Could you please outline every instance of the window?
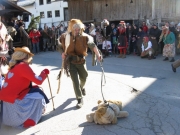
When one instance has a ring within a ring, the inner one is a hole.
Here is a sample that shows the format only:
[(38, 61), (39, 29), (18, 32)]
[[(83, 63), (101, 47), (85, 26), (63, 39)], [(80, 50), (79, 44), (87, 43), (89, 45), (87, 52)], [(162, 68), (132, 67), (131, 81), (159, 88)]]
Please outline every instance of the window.
[(55, 17), (60, 17), (60, 11), (59, 10), (55, 10)]
[(43, 0), (39, 0), (39, 5), (43, 5), (43, 3), (44, 5)]
[(40, 12), (40, 16), (41, 18), (45, 18), (44, 13), (45, 12)]
[(48, 18), (52, 18), (52, 11), (47, 11), (47, 16)]
[(47, 2), (47, 4), (51, 4), (51, 0), (46, 0)]

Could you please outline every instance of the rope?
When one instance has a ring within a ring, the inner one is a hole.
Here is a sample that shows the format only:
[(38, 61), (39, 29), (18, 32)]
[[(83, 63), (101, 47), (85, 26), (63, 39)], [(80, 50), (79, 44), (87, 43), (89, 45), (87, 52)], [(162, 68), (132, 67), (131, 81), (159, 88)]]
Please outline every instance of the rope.
[(106, 84), (106, 80), (104, 71), (103, 67), (102, 62), (98, 62), (100, 63), (101, 71), (102, 69), (101, 80), (101, 92), (103, 99), (104, 103), (108, 103), (107, 102), (104, 97), (102, 89), (103, 84), (103, 80), (105, 85)]

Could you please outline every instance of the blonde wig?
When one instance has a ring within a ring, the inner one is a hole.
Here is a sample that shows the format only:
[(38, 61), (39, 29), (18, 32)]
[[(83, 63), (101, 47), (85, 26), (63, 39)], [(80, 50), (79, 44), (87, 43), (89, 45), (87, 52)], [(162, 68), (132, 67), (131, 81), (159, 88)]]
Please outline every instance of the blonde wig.
[(33, 58), (32, 57), (30, 54), (20, 51), (15, 51), (12, 56), (11, 61), (10, 59), (9, 65), (10, 69), (15, 65), (16, 65), (18, 61), (22, 61), (27, 63), (30, 64)]
[(85, 28), (84, 24), (80, 21), (82, 20), (76, 19), (71, 19), (69, 22), (68, 26), (68, 30), (69, 34), (71, 31), (73, 34), (73, 30), (76, 28), (80, 28), (81, 31), (80, 32), (81, 35)]

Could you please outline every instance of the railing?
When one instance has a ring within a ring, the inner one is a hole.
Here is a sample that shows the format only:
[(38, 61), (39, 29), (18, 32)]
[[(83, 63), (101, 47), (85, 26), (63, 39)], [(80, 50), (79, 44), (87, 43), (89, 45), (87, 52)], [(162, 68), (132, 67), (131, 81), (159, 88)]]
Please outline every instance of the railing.
[(20, 40), (22, 44), (22, 46), (26, 46), (32, 51), (31, 39), (30, 39), (28, 34), (27, 33), (24, 29), (21, 29), (21, 39)]

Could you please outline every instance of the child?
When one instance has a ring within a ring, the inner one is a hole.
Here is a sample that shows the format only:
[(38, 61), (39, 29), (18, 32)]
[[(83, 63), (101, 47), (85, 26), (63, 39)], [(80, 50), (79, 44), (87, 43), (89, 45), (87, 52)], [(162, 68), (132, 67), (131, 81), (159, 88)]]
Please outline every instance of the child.
[(104, 59), (106, 56), (111, 56), (112, 50), (111, 42), (105, 39), (103, 42), (102, 49), (102, 50), (104, 57), (103, 55)]
[(130, 52), (133, 52), (134, 55), (136, 55), (137, 48), (136, 43), (136, 37), (134, 35), (131, 40)]
[(112, 40), (112, 44), (113, 52), (115, 55), (115, 57), (118, 52), (117, 43), (118, 45), (117, 36), (116, 32), (117, 33), (116, 29), (115, 28), (113, 31)]

